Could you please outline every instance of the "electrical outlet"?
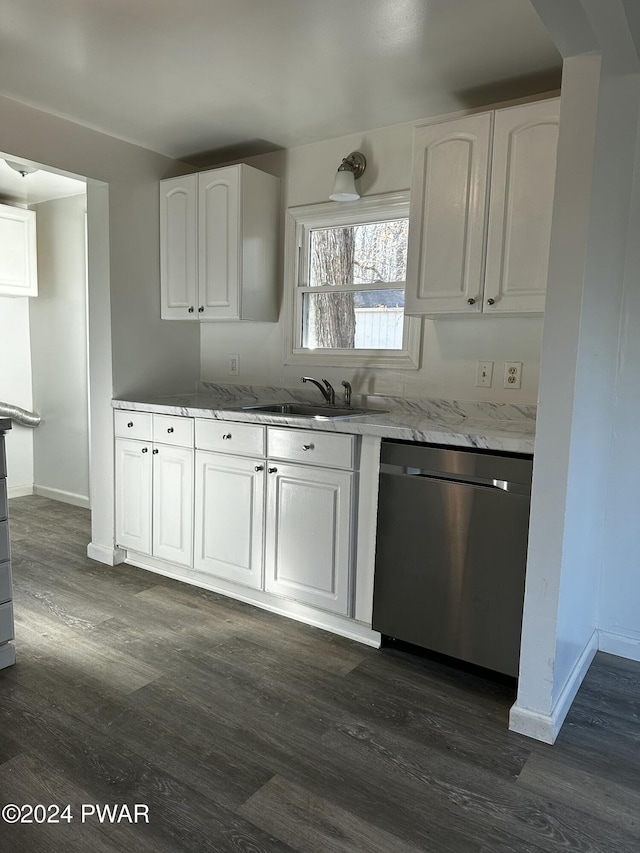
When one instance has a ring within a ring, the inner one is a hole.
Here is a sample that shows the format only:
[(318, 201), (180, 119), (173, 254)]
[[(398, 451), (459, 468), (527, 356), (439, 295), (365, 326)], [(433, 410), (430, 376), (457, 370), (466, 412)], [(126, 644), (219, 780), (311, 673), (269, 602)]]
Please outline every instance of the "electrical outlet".
[(505, 362), (504, 377), (504, 388), (511, 389), (521, 389), (522, 362)]
[(228, 371), (229, 375), (239, 375), (239, 354), (230, 354), (227, 356), (228, 362)]
[(478, 361), (476, 369), (476, 378), (475, 385), (479, 387), (490, 387), (492, 384), (492, 378), (494, 362), (492, 361)]

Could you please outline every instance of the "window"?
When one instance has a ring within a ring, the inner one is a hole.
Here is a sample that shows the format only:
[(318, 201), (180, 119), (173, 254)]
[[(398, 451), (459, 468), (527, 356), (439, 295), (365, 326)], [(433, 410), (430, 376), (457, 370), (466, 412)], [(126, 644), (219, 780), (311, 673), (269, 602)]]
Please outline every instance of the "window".
[(334, 202), (290, 209), (287, 226), (287, 278), (290, 302), (289, 344), (286, 361), (293, 363), (380, 367), (419, 367), (420, 320), (404, 316), (404, 307), (408, 230), (408, 193), (397, 193), (387, 196), (370, 197), (348, 204)]

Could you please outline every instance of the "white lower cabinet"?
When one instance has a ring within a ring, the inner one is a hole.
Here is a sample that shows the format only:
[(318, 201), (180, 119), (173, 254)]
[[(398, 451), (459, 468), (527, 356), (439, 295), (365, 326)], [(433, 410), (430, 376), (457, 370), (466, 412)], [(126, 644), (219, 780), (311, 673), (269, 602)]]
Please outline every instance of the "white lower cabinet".
[(345, 471), (278, 462), (269, 466), (267, 484), (266, 541), (265, 560), (266, 566), (265, 587), (268, 592), (284, 595), (304, 603), (344, 615), (349, 614), (352, 553), (352, 499), (354, 474)]
[(191, 566), (193, 557), (192, 537), (193, 523), (193, 449), (118, 438), (116, 442), (116, 544), (120, 547), (181, 565)]
[(263, 460), (198, 450), (196, 454), (195, 498), (195, 544), (194, 567), (200, 571), (254, 588), (262, 588), (262, 565), (264, 518), (264, 480), (265, 464)]
[(255, 604), (274, 602), (264, 592), (343, 616), (351, 616), (355, 533), (355, 510), (359, 441), (355, 436), (200, 419), (182, 425), (178, 417), (116, 411), (116, 545), (135, 553), (193, 569), (185, 574), (195, 582), (220, 579), (221, 588), (234, 595), (233, 584), (255, 590)]

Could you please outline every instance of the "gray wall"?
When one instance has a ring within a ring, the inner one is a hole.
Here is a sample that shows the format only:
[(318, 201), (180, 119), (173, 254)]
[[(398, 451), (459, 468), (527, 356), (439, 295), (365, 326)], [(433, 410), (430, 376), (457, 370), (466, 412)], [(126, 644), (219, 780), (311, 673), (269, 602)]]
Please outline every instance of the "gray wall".
[(191, 171), (190, 167), (173, 160), (5, 98), (0, 98), (0, 152), (90, 179), (88, 183), (89, 306), (91, 397), (91, 488), (93, 555), (106, 561), (113, 559), (113, 431), (110, 401), (113, 394), (133, 393), (139, 389), (161, 392), (190, 388), (199, 376), (199, 324), (161, 322), (159, 304), (159, 179)]
[(39, 292), (37, 298), (29, 300), (32, 379), (34, 407), (44, 419), (34, 433), (34, 491), (38, 494), (89, 507), (89, 433), (86, 298), (86, 194), (36, 204)]

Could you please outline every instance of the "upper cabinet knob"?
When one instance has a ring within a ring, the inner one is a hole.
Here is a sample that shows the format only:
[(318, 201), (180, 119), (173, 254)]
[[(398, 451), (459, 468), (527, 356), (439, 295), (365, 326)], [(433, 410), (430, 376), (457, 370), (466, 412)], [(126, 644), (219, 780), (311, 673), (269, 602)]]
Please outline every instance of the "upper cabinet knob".
[(204, 306), (200, 306), (198, 309), (198, 310), (200, 313), (204, 312)]
[(476, 301), (475, 298), (469, 298), (467, 301), (469, 305), (474, 305)]
[(190, 306), (188, 309), (189, 314), (190, 313), (194, 313), (194, 306)]
[(495, 303), (495, 299), (493, 298), (488, 298), (487, 300), (487, 304), (490, 305), (494, 305)]

